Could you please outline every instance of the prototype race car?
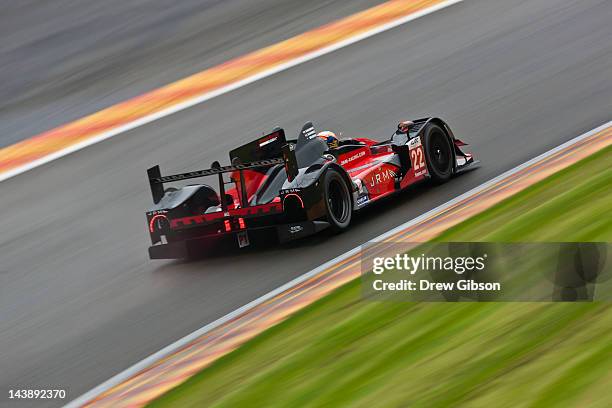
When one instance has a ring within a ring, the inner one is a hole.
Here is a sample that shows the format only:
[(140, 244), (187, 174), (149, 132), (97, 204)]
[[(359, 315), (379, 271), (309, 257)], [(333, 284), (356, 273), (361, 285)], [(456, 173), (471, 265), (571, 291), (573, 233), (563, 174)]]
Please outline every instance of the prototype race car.
[[(229, 239), (240, 248), (250, 245), (252, 239), (259, 235), (276, 237), (281, 243), (311, 235), (325, 229), (340, 232), (349, 227), (354, 212), (420, 181), (428, 179), (435, 183), (444, 183), (454, 175), (478, 164), (470, 153), (462, 152), (464, 143), (455, 137), (446, 122), (434, 117), (400, 122), (397, 129), (389, 139), (381, 142), (365, 138), (343, 140), (330, 146), (317, 135), (311, 121), (305, 124), (296, 140), (286, 140), (284, 130), (278, 127), (271, 133), (230, 151), (231, 166), (222, 166), (215, 161), (209, 169), (174, 175), (162, 176), (158, 165), (147, 170), (154, 204), (146, 213), (152, 244), (148, 249), (151, 259), (190, 258), (199, 256), (203, 250), (221, 239)], [(206, 184), (194, 184), (164, 189), (164, 184), (215, 175), (218, 179), (218, 191)]]

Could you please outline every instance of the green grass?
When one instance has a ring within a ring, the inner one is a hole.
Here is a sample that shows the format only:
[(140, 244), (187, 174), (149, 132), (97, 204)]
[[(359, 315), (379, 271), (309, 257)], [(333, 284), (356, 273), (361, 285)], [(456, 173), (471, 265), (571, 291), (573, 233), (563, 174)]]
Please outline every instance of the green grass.
[[(179, 406), (184, 407), (295, 406), (426, 407), (449, 406), (491, 407), (556, 406), (612, 407), (612, 305), (604, 303), (406, 303), (365, 301), (361, 297), (360, 283), (357, 279), (255, 338), (152, 403), (153, 407)], [(612, 148), (608, 148), (529, 188), (481, 214), (445, 232), (438, 241), (612, 241)]]

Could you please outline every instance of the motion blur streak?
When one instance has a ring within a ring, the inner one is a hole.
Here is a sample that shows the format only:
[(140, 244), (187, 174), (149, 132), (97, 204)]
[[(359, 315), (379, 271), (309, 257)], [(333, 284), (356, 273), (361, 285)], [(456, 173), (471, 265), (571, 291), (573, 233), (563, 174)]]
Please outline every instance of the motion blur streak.
[(364, 11), (222, 64), (163, 87), (98, 112), (0, 150), (0, 181), (4, 180), (93, 144), (166, 116), (253, 82), (402, 24), (413, 19), (456, 3), (463, 0), (393, 0)]
[[(127, 376), (124, 372), (103, 385), (73, 402), (68, 406), (113, 407), (140, 407), (181, 383), (220, 357), (230, 352), (266, 329), (280, 322), (293, 313), (319, 299), (345, 283), (360, 276), (360, 256), (358, 247), (302, 276), (233, 313), (218, 320), (168, 347), (170, 354), (160, 355), (142, 367), (138, 364), (125, 372), (133, 374), (124, 381), (116, 381)], [(447, 229), (490, 207), (529, 186), (611, 144), (612, 140), (612, 121), (603, 125), (525, 163), (441, 206), (374, 239), (379, 242), (426, 242)], [(104, 387), (108, 390), (96, 396)]]

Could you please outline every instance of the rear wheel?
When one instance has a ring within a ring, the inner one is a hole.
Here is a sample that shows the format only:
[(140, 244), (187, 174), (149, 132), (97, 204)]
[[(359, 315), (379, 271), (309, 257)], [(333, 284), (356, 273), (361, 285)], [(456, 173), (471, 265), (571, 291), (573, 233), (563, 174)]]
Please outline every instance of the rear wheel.
[(424, 143), (427, 165), (430, 176), (434, 183), (440, 184), (446, 182), (452, 175), (454, 164), (454, 156), (450, 140), (445, 131), (439, 126), (435, 124), (429, 124), (424, 132)]
[(350, 191), (345, 181), (339, 172), (332, 168), (325, 173), (324, 180), (324, 190), (326, 210), (326, 218), (330, 225), (330, 229), (335, 232), (340, 232), (349, 226), (352, 216), (352, 203)]

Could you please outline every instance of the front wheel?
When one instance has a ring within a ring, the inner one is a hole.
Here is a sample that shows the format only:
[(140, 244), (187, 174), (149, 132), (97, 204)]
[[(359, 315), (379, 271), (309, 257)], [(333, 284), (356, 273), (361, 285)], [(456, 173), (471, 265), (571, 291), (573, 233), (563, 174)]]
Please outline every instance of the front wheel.
[(452, 175), (454, 164), (454, 156), (450, 140), (445, 131), (438, 125), (432, 123), (427, 126), (424, 132), (424, 143), (427, 165), (429, 173), (433, 182), (439, 184), (446, 182)]
[(326, 217), (332, 231), (337, 233), (342, 231), (348, 227), (351, 221), (352, 215), (352, 202), (349, 188), (342, 176), (337, 170), (331, 168), (325, 173), (324, 180), (324, 196), (326, 208)]

